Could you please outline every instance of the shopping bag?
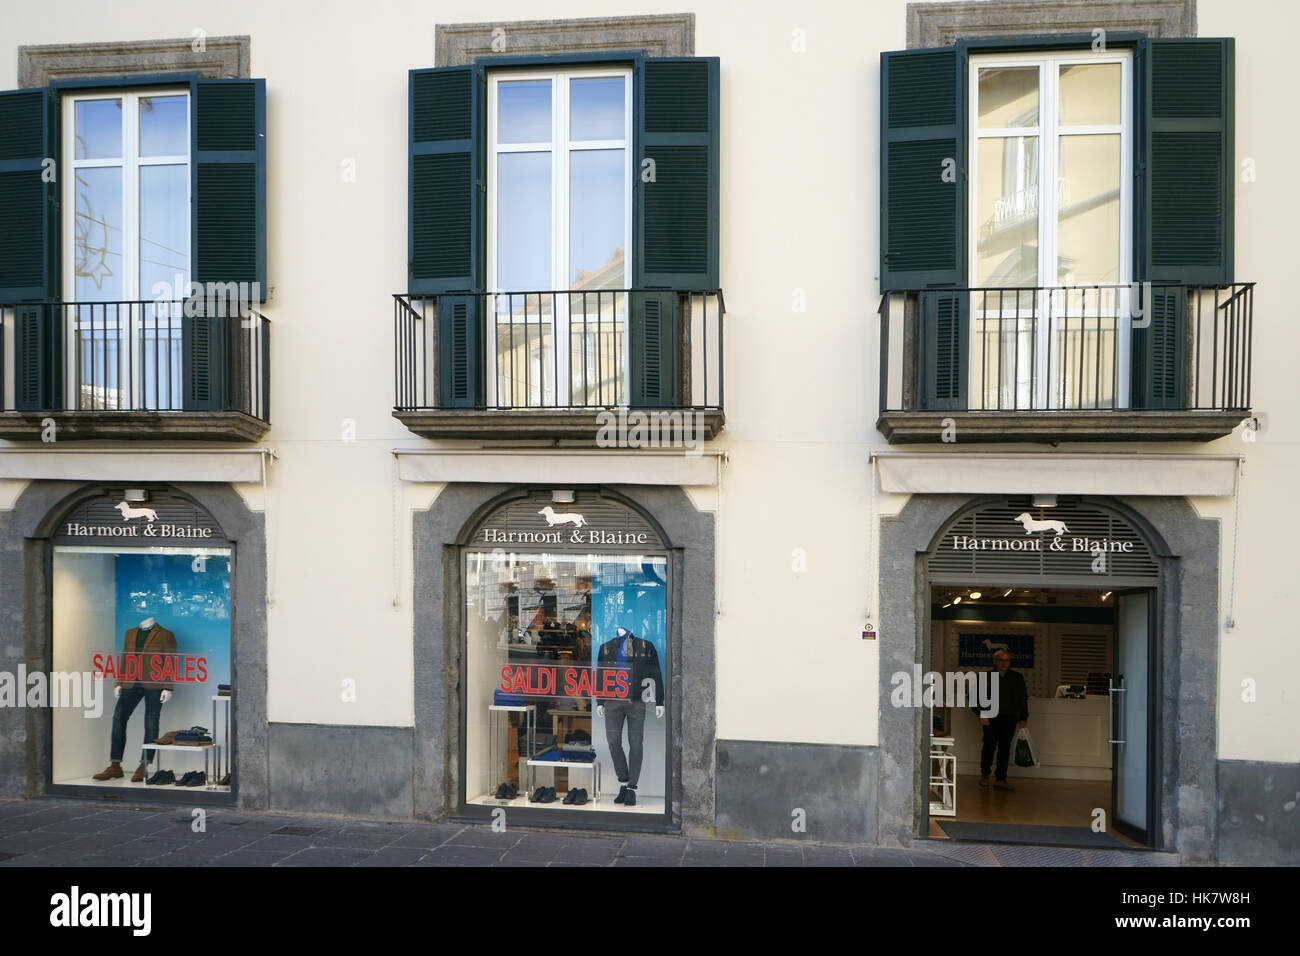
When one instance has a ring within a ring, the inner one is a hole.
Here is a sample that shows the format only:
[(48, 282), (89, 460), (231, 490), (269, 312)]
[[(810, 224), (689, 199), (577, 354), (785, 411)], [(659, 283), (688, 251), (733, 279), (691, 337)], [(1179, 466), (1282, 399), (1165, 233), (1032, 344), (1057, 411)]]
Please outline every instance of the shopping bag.
[(1039, 765), (1037, 755), (1027, 728), (1021, 728), (1017, 733), (1014, 746), (1014, 762), (1016, 766), (1025, 767), (1035, 767)]

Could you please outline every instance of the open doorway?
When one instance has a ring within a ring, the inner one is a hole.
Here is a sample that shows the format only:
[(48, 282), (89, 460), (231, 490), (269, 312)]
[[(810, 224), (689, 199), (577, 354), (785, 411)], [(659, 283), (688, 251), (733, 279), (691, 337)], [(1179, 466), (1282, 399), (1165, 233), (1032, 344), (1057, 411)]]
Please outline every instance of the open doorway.
[[(1154, 589), (1053, 587), (989, 584), (972, 586), (937, 585), (931, 588), (930, 637), (924, 669), (945, 685), (925, 712), (930, 732), (922, 782), (923, 832), (932, 838), (1121, 849), (1153, 845), (1154, 795), (1151, 768), (1158, 765), (1156, 747), (1159, 712), (1155, 667)], [(1017, 760), (1017, 735), (1022, 719), (1032, 739), (1037, 764), (1026, 766)], [(996, 682), (990, 678), (1000, 657), (1006, 669)]]

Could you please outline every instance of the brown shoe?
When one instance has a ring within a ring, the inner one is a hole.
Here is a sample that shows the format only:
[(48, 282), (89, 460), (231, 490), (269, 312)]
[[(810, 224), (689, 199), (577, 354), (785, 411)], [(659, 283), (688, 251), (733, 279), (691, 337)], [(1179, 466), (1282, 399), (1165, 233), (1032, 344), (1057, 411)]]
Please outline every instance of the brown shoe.
[(131, 782), (139, 783), (144, 781), (146, 773), (146, 764), (141, 763), (136, 769), (131, 778)]
[(100, 773), (95, 774), (92, 779), (97, 780), (105, 780), (121, 778), (125, 775), (119, 764), (112, 764)]

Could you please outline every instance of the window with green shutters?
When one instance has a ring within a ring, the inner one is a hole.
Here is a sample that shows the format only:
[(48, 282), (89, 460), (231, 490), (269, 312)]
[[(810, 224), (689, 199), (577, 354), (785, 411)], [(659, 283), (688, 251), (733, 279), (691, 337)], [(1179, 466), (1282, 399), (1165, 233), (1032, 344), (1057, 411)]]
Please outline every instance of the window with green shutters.
[[(918, 409), (1059, 407), (1021, 382), (997, 382), (1002, 395), (979, 395), (971, 371), (990, 361), (990, 341), (1001, 352), (992, 361), (1041, 376), (1048, 360), (1002, 336), (1008, 290), (1027, 289), (1028, 300), (1012, 293), (1015, 308), (1040, 296), (1034, 316), (1042, 316), (1044, 290), (1108, 284), (1135, 290), (1114, 292), (1109, 302), (1115, 334), (1102, 345), (1098, 330), (1092, 348), (1122, 368), (1108, 388), (1127, 387), (1115, 404), (1135, 408), (1183, 408), (1189, 331), (1186, 286), (1222, 288), (1233, 283), (1233, 40), (1220, 38), (1168, 39), (1109, 33), (1105, 50), (1095, 51), (1092, 36), (961, 41), (950, 47), (884, 53), (881, 64), (880, 284), (883, 293), (906, 293), (917, 315), (913, 354)], [(1100, 112), (1079, 107), (1088, 84), (1104, 85), (1115, 104)], [(1114, 218), (1104, 243), (1079, 227), (1089, 216)], [(998, 326), (989, 337), (984, 295), (967, 289), (995, 289)], [(1064, 338), (1035, 329), (1037, 351)], [(1064, 348), (1052, 358), (1052, 372), (1074, 360)], [(1016, 72), (1026, 73), (1027, 94), (1015, 94)], [(1094, 184), (1103, 165), (1113, 180), (1103, 187)], [(1131, 326), (1128, 315), (1151, 317)]]
[[(230, 355), (239, 334), (239, 315), (210, 315), (206, 302), (260, 302), (266, 299), (265, 84), (261, 79), (202, 79), (190, 73), (58, 81), (45, 88), (0, 93), (0, 305), (12, 306), (16, 325), (15, 404), (19, 410), (146, 408), (162, 410), (211, 410), (231, 407)], [(98, 361), (103, 367), (93, 386), (86, 386), (85, 367)], [(193, 318), (161, 302), (194, 302)], [(192, 296), (195, 284), (215, 295)]]
[[(598, 393), (610, 404), (676, 405), (678, 316), (675, 295), (718, 289), (718, 60), (714, 58), (648, 58), (638, 52), (566, 57), (498, 58), (467, 66), (412, 70), (409, 77), (408, 292), (436, 301), (439, 405), (445, 407), (585, 405)], [(601, 382), (582, 395), (558, 387), (569, 367), (583, 361), (603, 367)]]

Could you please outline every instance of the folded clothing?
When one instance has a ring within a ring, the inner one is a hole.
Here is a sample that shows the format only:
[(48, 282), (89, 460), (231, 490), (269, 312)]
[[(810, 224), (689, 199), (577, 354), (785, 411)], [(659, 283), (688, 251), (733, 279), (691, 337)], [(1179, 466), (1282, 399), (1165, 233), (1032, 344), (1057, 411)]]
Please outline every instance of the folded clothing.
[(206, 734), (202, 734), (185, 731), (175, 733), (174, 738), (174, 742), (178, 744), (187, 743), (212, 743), (212, 737)]
[(227, 683), (222, 683), (217, 685), (219, 691), (230, 691), (231, 685)]
[(596, 751), (570, 751), (549, 751), (537, 755), (534, 759), (550, 762), (590, 763), (596, 759)]
[(522, 695), (505, 692), (499, 689), (494, 689), (494, 706), (524, 706), (527, 702)]

